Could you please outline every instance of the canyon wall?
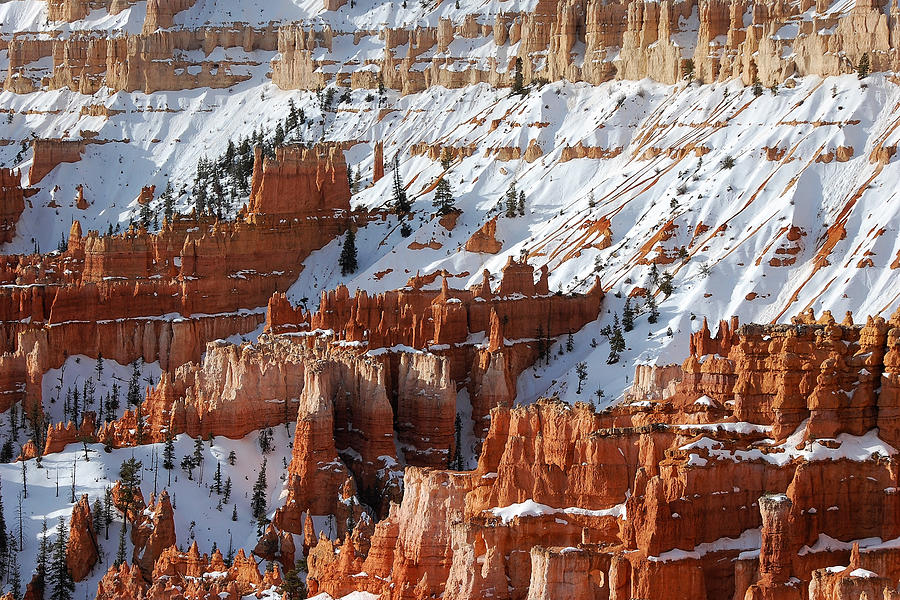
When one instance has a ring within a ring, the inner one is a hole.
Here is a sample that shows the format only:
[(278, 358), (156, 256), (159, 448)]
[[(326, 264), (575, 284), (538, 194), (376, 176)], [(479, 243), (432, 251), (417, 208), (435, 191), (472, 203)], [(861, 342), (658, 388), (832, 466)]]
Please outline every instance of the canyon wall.
[[(743, 325), (724, 323), (714, 339), (706, 326), (691, 337), (692, 356), (683, 364), (684, 378), (673, 395), (620, 405), (598, 413), (586, 405), (543, 400), (526, 407), (495, 407), (476, 470), (469, 472), (407, 468), (403, 498), (372, 531), (357, 532), (336, 543), (322, 538), (310, 553), (310, 590), (339, 596), (358, 589), (396, 599), (443, 595), (447, 598), (745, 598), (846, 598), (847, 589), (877, 594), (896, 586), (898, 557), (897, 452), (890, 428), (877, 427), (879, 420), (889, 423), (893, 397), (900, 313), (889, 319), (870, 319), (862, 326), (805, 313), (789, 325)], [(810, 386), (805, 392), (787, 390), (785, 380)]]

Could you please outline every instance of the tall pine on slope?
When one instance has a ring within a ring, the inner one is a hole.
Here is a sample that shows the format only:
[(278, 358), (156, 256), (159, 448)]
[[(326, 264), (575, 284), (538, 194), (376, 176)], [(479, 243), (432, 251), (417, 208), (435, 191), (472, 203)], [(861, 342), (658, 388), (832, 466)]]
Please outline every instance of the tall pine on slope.
[(338, 260), (342, 275), (347, 275), (356, 271), (358, 267), (357, 258), (357, 252), (355, 242), (355, 232), (351, 226), (347, 231), (340, 256)]
[(260, 530), (265, 517), (267, 507), (266, 492), (267, 488), (266, 473), (266, 459), (264, 458), (256, 481), (253, 488), (253, 495), (251, 499), (251, 511), (252, 517), (258, 521)]
[(75, 587), (66, 559), (66, 553), (68, 542), (68, 534), (64, 518), (60, 516), (57, 528), (57, 538), (53, 547), (53, 554), (50, 569), (50, 577), (51, 589), (50, 600), (72, 600)]
[(451, 188), (446, 174), (437, 183), (433, 205), (437, 210), (438, 216), (443, 216), (451, 213), (455, 211), (454, 200)]
[(399, 167), (399, 154), (396, 154), (393, 162), (393, 210), (399, 216), (403, 216), (409, 213), (412, 207), (406, 193), (400, 176)]

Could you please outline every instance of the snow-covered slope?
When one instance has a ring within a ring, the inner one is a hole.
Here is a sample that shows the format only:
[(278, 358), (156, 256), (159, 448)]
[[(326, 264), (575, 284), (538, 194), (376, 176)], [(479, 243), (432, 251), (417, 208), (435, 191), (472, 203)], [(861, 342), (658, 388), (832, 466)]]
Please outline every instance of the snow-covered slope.
[[(414, 202), (413, 236), (403, 239), (396, 220), (376, 221), (359, 232), (361, 270), (343, 278), (336, 267), (341, 239), (312, 255), (289, 296), (316, 300), (320, 291), (344, 282), (374, 292), (401, 287), (411, 275), (444, 269), (455, 276), (454, 287), (478, 281), (484, 268), (497, 275), (509, 256), (527, 254), (532, 265), (549, 265), (551, 290), (584, 291), (598, 274), (608, 292), (608, 315), (584, 335), (599, 341), (592, 364), (609, 352), (598, 330), (623, 309), (624, 298), (637, 287), (650, 288), (650, 260), (662, 255), (659, 271), (673, 274), (674, 294), (659, 299), (662, 318), (653, 326), (639, 320), (638, 335), (630, 335), (626, 365), (634, 359), (679, 362), (686, 354), (686, 332), (700, 325), (695, 316), (713, 320), (739, 315), (743, 321), (782, 321), (810, 306), (842, 317), (846, 309), (858, 315), (887, 315), (899, 305), (900, 291), (895, 286), (900, 222), (896, 167), (872, 161), (876, 148), (896, 144), (898, 87), (885, 76), (873, 75), (862, 85), (855, 77), (807, 78), (759, 97), (738, 84), (664, 86), (650, 81), (614, 82), (602, 85), (554, 83), (522, 96), (480, 85), (458, 90), (437, 88), (404, 97), (390, 91), (381, 103), (362, 90), (351, 91), (349, 100), (322, 112), (316, 93), (281, 91), (258, 78), (230, 89), (86, 97), (63, 90), (19, 96), (3, 92), (0, 101), (18, 110), (39, 110), (16, 130), (48, 138), (83, 128), (100, 132), (98, 137), (131, 141), (90, 145), (81, 162), (61, 165), (42, 181), (7, 252), (31, 250), (35, 238), (42, 249), (54, 248), (76, 217), (86, 229), (102, 229), (136, 216), (136, 198), (143, 184), (190, 186), (198, 158), (220, 156), (230, 139), (236, 140), (286, 117), (291, 99), (315, 125), (302, 129), (302, 139), (317, 139), (324, 118), (324, 139), (357, 142), (345, 153), (349, 164), (362, 172), (363, 189), (352, 199), (355, 206), (386, 208), (391, 201), (391, 159), (399, 154), (401, 175)], [(454, 231), (447, 231), (432, 217), (433, 181), (444, 172), (439, 161), (411, 152), (416, 144), (469, 150), (447, 173), (462, 214)], [(503, 249), (496, 255), (466, 252), (463, 243), (489, 218), (499, 214), (497, 233)], [(504, 217), (500, 200), (512, 182), (526, 195), (525, 217)], [(374, 142), (384, 141), (388, 175), (372, 186)], [(614, 397), (625, 387), (627, 367), (614, 367), (615, 377), (597, 372)], [(100, 101), (121, 113), (106, 118), (80, 116), (80, 107)], [(536, 160), (499, 160), (501, 148), (524, 154), (530, 143), (542, 149)], [(83, 212), (74, 206), (75, 187), (83, 182), (90, 207)], [(611, 158), (566, 158), (577, 145)], [(612, 245), (603, 249), (601, 223), (608, 218)], [(411, 242), (431, 243), (439, 249), (409, 250)], [(527, 386), (526, 400), (547, 388)], [(843, 163), (833, 157), (839, 148), (851, 157)], [(190, 197), (185, 193), (178, 208), (189, 211)], [(0, 148), (9, 161), (16, 147)]]

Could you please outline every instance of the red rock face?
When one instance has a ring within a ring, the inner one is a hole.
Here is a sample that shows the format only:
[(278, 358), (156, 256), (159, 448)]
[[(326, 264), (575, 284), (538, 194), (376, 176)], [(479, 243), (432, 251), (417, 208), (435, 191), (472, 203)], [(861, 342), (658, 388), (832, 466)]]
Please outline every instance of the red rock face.
[[(694, 337), (692, 357), (683, 366), (685, 377), (669, 400), (655, 397), (649, 406), (627, 404), (599, 413), (546, 400), (528, 407), (494, 409), (477, 470), (466, 473), (408, 467), (403, 498), (366, 538), (361, 534), (336, 545), (322, 538), (310, 554), (310, 590), (339, 596), (359, 589), (392, 598), (572, 598), (737, 599), (757, 600), (858, 598), (861, 591), (873, 598), (892, 598), (900, 572), (900, 552), (891, 544), (874, 544), (871, 539), (893, 540), (899, 537), (896, 454), (875, 428), (885, 393), (896, 394), (892, 372), (899, 320), (869, 320), (865, 326), (837, 325), (826, 315), (819, 324), (808, 315), (790, 326), (725, 325), (715, 339), (706, 328)], [(701, 392), (709, 395), (713, 405), (693, 408)], [(801, 372), (793, 381), (809, 393), (790, 392), (794, 368)], [(863, 540), (859, 551), (849, 551), (854, 540)], [(753, 424), (740, 421), (748, 415), (759, 419)], [(796, 406), (789, 418), (780, 408)], [(805, 398), (801, 406), (792, 394)]]
[(138, 567), (148, 581), (153, 573), (155, 563), (165, 550), (176, 543), (176, 535), (174, 521), (174, 515), (168, 492), (164, 489), (157, 500), (152, 499), (148, 508), (149, 515), (141, 514), (142, 521), (133, 525), (131, 532), (131, 539), (134, 546), (132, 564)]
[(230, 567), (226, 566), (220, 551), (216, 550), (211, 557), (205, 554), (201, 555), (195, 542), (187, 552), (179, 552), (175, 546), (168, 547), (156, 562), (151, 579), (152, 584), (145, 580), (139, 568), (123, 563), (119, 568), (111, 567), (98, 584), (97, 600), (161, 600), (166, 599), (205, 600), (211, 598), (241, 598), (281, 584), (281, 575), (277, 568), (273, 573), (262, 576), (254, 559), (246, 555), (243, 549), (239, 550)]
[[(2, 367), (0, 408), (5, 409), (13, 402), (24, 400), (30, 405), (40, 405), (40, 377), (47, 369), (60, 367), (69, 354), (102, 355), (126, 364), (140, 357), (148, 363), (159, 360), (163, 369), (170, 372), (187, 361), (198, 360), (208, 341), (252, 331), (263, 319), (262, 311), (247, 311), (264, 305), (273, 293), (286, 289), (296, 278), (303, 259), (346, 228), (349, 214), (349, 195), (344, 158), (338, 145), (301, 150), (294, 148), (280, 149), (277, 161), (260, 166), (253, 183), (254, 195), (250, 206), (234, 222), (222, 223), (208, 219), (177, 218), (155, 234), (133, 229), (116, 236), (102, 236), (92, 231), (83, 238), (80, 223), (73, 223), (67, 251), (58, 255), (5, 256), (0, 259), (0, 283), (19, 284), (0, 289), (0, 344)], [(80, 146), (59, 142), (52, 144), (37, 140), (33, 179), (59, 162), (77, 157)], [(12, 189), (11, 174), (2, 173), (2, 207), (21, 200), (21, 190)], [(153, 318), (176, 312), (188, 318), (176, 321)], [(146, 187), (140, 198), (152, 198), (153, 190)]]
[(29, 172), (29, 182), (32, 186), (38, 183), (54, 168), (62, 163), (78, 162), (85, 148), (85, 142), (81, 140), (65, 140), (37, 139), (32, 142), (33, 162)]
[(13, 171), (0, 167), (0, 243), (10, 242), (15, 236), (16, 225), (24, 207), (25, 190), (21, 187), (19, 171)]
[(87, 495), (82, 495), (78, 502), (73, 506), (71, 518), (68, 545), (66, 549), (66, 559), (70, 573), (76, 582), (84, 579), (88, 576), (99, 559), (99, 547), (94, 531), (89, 499)]

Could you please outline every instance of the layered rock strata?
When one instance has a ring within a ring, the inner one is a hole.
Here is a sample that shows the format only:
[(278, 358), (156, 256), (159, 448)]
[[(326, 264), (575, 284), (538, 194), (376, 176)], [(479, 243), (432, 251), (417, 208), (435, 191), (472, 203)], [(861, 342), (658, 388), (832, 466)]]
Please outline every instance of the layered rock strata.
[[(756, 392), (739, 401), (697, 394), (689, 359), (684, 366), (685, 377), (672, 397), (628, 403), (598, 413), (586, 405), (568, 406), (552, 399), (517, 408), (495, 407), (476, 471), (468, 472), (407, 468), (403, 498), (369, 536), (359, 532), (336, 542), (323, 539), (311, 550), (309, 589), (338, 596), (360, 590), (395, 599), (440, 596), (447, 598), (746, 598), (750, 600), (793, 598), (846, 598), (855, 589), (876, 596), (896, 588), (898, 556), (897, 450), (876, 426), (892, 375), (854, 399), (858, 404), (846, 413), (815, 401), (825, 395), (822, 367), (837, 355), (864, 356), (870, 373), (883, 373), (893, 364), (900, 313), (889, 320), (870, 319), (866, 326), (841, 325), (806, 314), (789, 326), (724, 324), (719, 336), (712, 338), (707, 327), (693, 337), (692, 351), (721, 353), (720, 364), (735, 360), (738, 381), (751, 363), (761, 368), (783, 354), (784, 339), (810, 336), (802, 359), (792, 363), (794, 372), (811, 374), (810, 404), (790, 431), (781, 411), (769, 409), (786, 375), (756, 378)], [(737, 362), (733, 353), (754, 348), (754, 363)], [(848, 418), (859, 412), (868, 420)]]

